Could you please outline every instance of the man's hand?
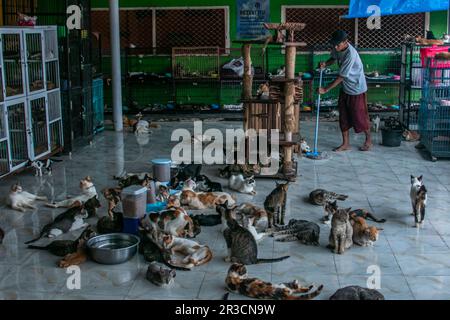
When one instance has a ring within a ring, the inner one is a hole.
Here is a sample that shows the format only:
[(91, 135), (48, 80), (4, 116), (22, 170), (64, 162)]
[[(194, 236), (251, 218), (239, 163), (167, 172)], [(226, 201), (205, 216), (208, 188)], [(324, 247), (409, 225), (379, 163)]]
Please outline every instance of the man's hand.
[(323, 61), (319, 63), (319, 68), (321, 69), (325, 69), (327, 65), (327, 63)]
[(317, 91), (317, 93), (322, 95), (327, 93), (328, 91), (328, 89), (326, 88), (318, 88)]

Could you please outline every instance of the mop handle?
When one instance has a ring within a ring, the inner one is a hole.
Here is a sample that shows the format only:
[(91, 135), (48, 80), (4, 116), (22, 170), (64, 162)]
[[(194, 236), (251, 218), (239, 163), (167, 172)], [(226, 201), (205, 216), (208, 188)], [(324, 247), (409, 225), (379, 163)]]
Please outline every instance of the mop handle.
[[(317, 153), (318, 151), (318, 136), (320, 112), (321, 96), (320, 92), (318, 95), (317, 102), (317, 109), (316, 120), (315, 135), (314, 148), (314, 152)], [(320, 71), (319, 88), (323, 87), (322, 86), (323, 74), (324, 69), (321, 69)]]

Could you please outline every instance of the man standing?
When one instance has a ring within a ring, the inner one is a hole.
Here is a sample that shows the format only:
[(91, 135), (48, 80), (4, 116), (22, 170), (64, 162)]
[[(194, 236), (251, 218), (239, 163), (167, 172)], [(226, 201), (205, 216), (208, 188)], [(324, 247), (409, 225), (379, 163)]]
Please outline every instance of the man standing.
[(355, 48), (349, 42), (347, 33), (339, 30), (333, 33), (330, 42), (332, 46), (331, 57), (328, 61), (319, 63), (319, 67), (322, 69), (337, 62), (339, 66), (339, 77), (327, 87), (318, 89), (318, 94), (324, 94), (336, 87), (342, 83), (342, 87), (340, 92), (338, 105), (339, 111), (339, 119), (343, 142), (342, 145), (332, 150), (337, 152), (351, 150), (349, 138), (349, 131), (352, 127), (358, 133), (364, 132), (366, 137), (364, 145), (359, 149), (362, 151), (370, 151), (372, 144), (370, 133), (370, 122), (368, 112), (366, 96), (367, 86), (363, 65), (359, 55)]

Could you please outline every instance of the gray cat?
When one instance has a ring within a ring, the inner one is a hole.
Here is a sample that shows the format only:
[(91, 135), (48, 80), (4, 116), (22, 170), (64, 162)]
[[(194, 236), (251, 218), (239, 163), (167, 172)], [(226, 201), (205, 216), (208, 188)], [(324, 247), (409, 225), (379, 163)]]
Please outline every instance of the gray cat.
[(320, 228), (317, 224), (312, 222), (301, 220), (291, 219), (287, 226), (275, 228), (277, 230), (270, 235), (276, 237), (276, 241), (284, 242), (293, 241), (299, 240), (302, 244), (308, 245), (312, 245), (319, 246)]
[(333, 216), (331, 223), (331, 230), (329, 238), (329, 248), (334, 249), (334, 253), (343, 254), (345, 250), (351, 247), (353, 243), (352, 239), (353, 233), (353, 229), (351, 224), (349, 220), (349, 215), (351, 208), (346, 209), (339, 209)]
[(348, 195), (340, 194), (339, 194), (322, 189), (316, 189), (310, 193), (309, 198), (310, 202), (315, 205), (319, 205), (322, 206), (329, 202), (336, 200), (345, 201), (348, 197)]
[(246, 265), (277, 262), (287, 259), (289, 256), (272, 259), (258, 259), (258, 250), (256, 240), (250, 231), (240, 225), (235, 219), (235, 208), (229, 209), (228, 201), (221, 205), (218, 205), (216, 209), (223, 215), (226, 217), (227, 224), (228, 228), (224, 230), (223, 234), (228, 248), (228, 255), (225, 260), (228, 262), (238, 263)]
[(147, 280), (158, 286), (162, 287), (163, 286), (170, 286), (174, 281), (175, 276), (176, 278), (176, 271), (165, 266), (164, 264), (154, 261), (148, 267), (146, 276)]
[(349, 287), (342, 288), (336, 291), (336, 293), (331, 296), (329, 300), (385, 300), (384, 296), (379, 292), (377, 290), (364, 288), (359, 286), (347, 286)]

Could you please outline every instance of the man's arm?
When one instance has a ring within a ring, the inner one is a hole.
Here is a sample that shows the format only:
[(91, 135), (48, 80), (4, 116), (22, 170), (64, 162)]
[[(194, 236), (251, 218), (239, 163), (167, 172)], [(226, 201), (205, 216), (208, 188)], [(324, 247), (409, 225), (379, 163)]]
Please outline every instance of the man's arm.
[(344, 78), (340, 76), (337, 76), (339, 77), (328, 86), (329, 87), (323, 88), (319, 88), (318, 90), (319, 94), (325, 94), (333, 89), (339, 85), (343, 82)]
[(327, 67), (336, 63), (336, 59), (335, 59), (332, 57), (330, 58), (325, 62), (320, 62), (319, 64), (319, 68), (322, 69), (326, 68)]

